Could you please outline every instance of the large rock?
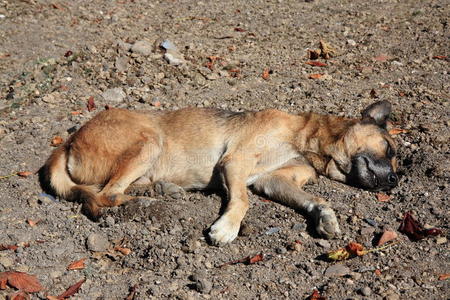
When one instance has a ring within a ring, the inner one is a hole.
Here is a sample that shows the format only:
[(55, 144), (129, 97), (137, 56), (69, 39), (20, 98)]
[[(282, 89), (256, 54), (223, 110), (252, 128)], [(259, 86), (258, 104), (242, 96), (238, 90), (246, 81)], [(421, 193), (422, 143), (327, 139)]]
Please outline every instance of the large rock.
[(147, 56), (151, 54), (152, 52), (152, 45), (150, 42), (144, 41), (137, 41), (132, 45), (131, 50), (134, 54), (135, 53)]
[(102, 252), (106, 251), (110, 248), (110, 244), (108, 240), (104, 235), (97, 233), (91, 233), (88, 237), (86, 243), (88, 249), (92, 251), (98, 252)]

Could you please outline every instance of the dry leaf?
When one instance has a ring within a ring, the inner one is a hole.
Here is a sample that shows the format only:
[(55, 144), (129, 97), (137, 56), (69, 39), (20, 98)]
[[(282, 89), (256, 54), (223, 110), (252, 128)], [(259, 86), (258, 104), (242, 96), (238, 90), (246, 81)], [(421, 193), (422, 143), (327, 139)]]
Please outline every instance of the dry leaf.
[(406, 133), (409, 131), (404, 129), (398, 128), (393, 128), (389, 130), (389, 134), (392, 135), (396, 135), (404, 133)]
[(377, 200), (381, 202), (388, 202), (391, 198), (392, 197), (388, 195), (383, 193), (377, 193)]
[(311, 295), (306, 299), (311, 300), (324, 300), (327, 299), (323, 296), (321, 296), (321, 295), (317, 289), (315, 289)]
[(384, 244), (397, 238), (398, 236), (396, 232), (387, 230), (385, 231), (384, 231), (379, 240), (377, 244), (377, 246), (380, 246)]
[(409, 212), (405, 213), (405, 214), (401, 224), (398, 230), (399, 232), (403, 233), (408, 236), (410, 240), (415, 241), (417, 241), (429, 236), (436, 236), (442, 233), (443, 232), (439, 229), (435, 228), (428, 229), (424, 229), (422, 225), (419, 223), (412, 217), (411, 212)]
[(18, 291), (8, 296), (8, 299), (13, 300), (29, 300), (30, 298), (30, 297), (26, 292), (22, 291)]
[(58, 299), (62, 299), (70, 297), (78, 292), (82, 285), (85, 281), (85, 279), (83, 279), (68, 288), (66, 291), (58, 296), (57, 297)]
[(309, 61), (304, 64), (307, 64), (312, 66), (323, 67), (327, 66), (327, 64), (322, 62), (316, 61)]
[(73, 111), (72, 110), (71, 115), (79, 115), (83, 113), (80, 111)]
[(96, 109), (96, 106), (94, 101), (94, 97), (92, 96), (90, 96), (87, 103), (87, 108), (89, 112), (90, 112)]
[(360, 244), (354, 242), (350, 242), (345, 248), (341, 248), (337, 250), (329, 252), (326, 257), (331, 260), (337, 261), (344, 260), (358, 256), (361, 256), (369, 252), (366, 251), (368, 250), (364, 250), (363, 246)]
[(439, 278), (437, 279), (442, 280), (446, 280), (450, 278), (450, 273), (445, 273), (447, 274), (443, 274), (439, 275)]
[(10, 271), (8, 272), (4, 272), (0, 273), (0, 286), (2, 289), (6, 288), (6, 282), (11, 286), (18, 289), (26, 292), (33, 293), (41, 291), (44, 288), (40, 284), (36, 277), (32, 275), (26, 273), (14, 271)]
[(73, 53), (71, 50), (68, 50), (64, 55), (64, 57), (68, 57), (74, 54)]
[(247, 30), (237, 27), (233, 29), (235, 30), (233, 31), (240, 32), (244, 32)]
[(431, 57), (434, 59), (444, 60), (446, 60), (449, 58), (447, 56), (439, 55)]
[(53, 138), (51, 142), (51, 146), (56, 147), (62, 144), (64, 140), (60, 136), (57, 136), (53, 137)]
[(128, 296), (127, 296), (125, 300), (133, 300), (137, 290), (138, 285), (136, 284), (130, 288), (130, 292)]
[(377, 269), (374, 271), (375, 275), (380, 276), (381, 276), (381, 270), (379, 269)]
[(8, 250), (12, 250), (14, 251), (18, 249), (18, 246), (16, 245), (8, 245), (0, 244), (0, 251)]
[(31, 219), (27, 219), (27, 223), (32, 227), (36, 226), (40, 221), (40, 220), (35, 221)]
[(263, 260), (263, 254), (258, 254), (256, 255), (248, 258), (248, 262), (246, 263), (250, 264), (253, 264)]
[(373, 89), (371, 89), (370, 93), (370, 97), (373, 98), (378, 98), (376, 91)]
[(85, 268), (85, 263), (86, 258), (82, 258), (82, 259), (75, 261), (68, 265), (67, 270), (80, 270)]
[(310, 79), (319, 79), (325, 75), (323, 74), (311, 74), (307, 77)]
[(17, 174), (18, 176), (26, 178), (27, 177), (33, 174), (32, 172), (26, 171), (20, 171), (22, 172), (17, 172)]
[(113, 249), (120, 252), (124, 255), (129, 255), (131, 253), (131, 249), (127, 248), (124, 248), (122, 247), (117, 246)]
[(229, 265), (233, 265), (241, 263), (248, 264), (253, 264), (263, 260), (264, 259), (264, 255), (262, 253), (254, 256), (249, 256), (238, 260), (225, 263), (219, 266), (219, 267), (223, 267)]
[(383, 62), (393, 59), (393, 57), (392, 56), (384, 55), (380, 55), (373, 58), (376, 61)]
[(321, 52), (320, 54), (323, 58), (328, 59), (336, 55), (337, 53), (337, 52), (331, 45), (326, 42), (322, 40), (320, 40), (319, 45)]
[(267, 67), (263, 72), (262, 74), (262, 78), (265, 80), (268, 80), (270, 75), (269, 72), (270, 71)]

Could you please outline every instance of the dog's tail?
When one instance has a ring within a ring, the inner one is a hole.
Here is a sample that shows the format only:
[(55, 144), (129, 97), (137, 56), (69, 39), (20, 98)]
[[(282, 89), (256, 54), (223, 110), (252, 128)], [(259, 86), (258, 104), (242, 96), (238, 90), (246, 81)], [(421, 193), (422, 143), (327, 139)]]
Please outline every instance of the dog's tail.
[(98, 220), (101, 211), (96, 203), (96, 195), (98, 192), (98, 187), (91, 185), (80, 185), (75, 183), (70, 176), (67, 167), (68, 148), (66, 145), (62, 145), (52, 153), (44, 165), (39, 169), (39, 178), (42, 189), (46, 192), (52, 195), (61, 197), (71, 201), (77, 201), (82, 203), (82, 213), (92, 220)]

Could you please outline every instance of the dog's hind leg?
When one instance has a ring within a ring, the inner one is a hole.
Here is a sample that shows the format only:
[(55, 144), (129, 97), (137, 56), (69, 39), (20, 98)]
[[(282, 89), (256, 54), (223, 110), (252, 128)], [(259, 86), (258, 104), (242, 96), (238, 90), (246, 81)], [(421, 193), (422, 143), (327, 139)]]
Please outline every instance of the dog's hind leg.
[(290, 207), (304, 211), (310, 217), (314, 220), (317, 233), (326, 238), (332, 238), (337, 236), (340, 232), (339, 226), (334, 212), (327, 202), (323, 199), (304, 192), (301, 187), (309, 181), (316, 178), (315, 170), (310, 165), (291, 165), (279, 169), (261, 177), (253, 184), (254, 190), (265, 194), (276, 201), (286, 205)]
[(145, 174), (154, 164), (161, 152), (160, 148), (153, 136), (146, 136), (140, 141), (132, 145), (118, 157), (115, 168), (109, 181), (97, 195), (94, 199), (83, 204), (83, 212), (92, 219), (97, 219), (100, 215), (100, 207), (111, 207), (118, 206), (128, 201), (135, 199), (136, 197), (123, 194), (129, 185)]

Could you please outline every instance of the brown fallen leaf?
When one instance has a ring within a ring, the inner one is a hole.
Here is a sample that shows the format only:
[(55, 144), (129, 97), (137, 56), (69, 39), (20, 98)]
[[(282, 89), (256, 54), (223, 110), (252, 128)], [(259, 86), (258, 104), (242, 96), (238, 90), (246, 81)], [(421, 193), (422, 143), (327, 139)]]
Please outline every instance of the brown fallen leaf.
[(33, 173), (29, 171), (23, 171), (15, 173), (20, 177), (26, 178), (27, 177), (33, 175)]
[(377, 56), (373, 58), (375, 61), (384, 62), (389, 61), (387, 60), (392, 60), (393, 58), (392, 56), (384, 55), (380, 55), (378, 56)]
[(389, 130), (389, 134), (392, 135), (396, 135), (404, 133), (407, 133), (408, 131), (409, 130), (398, 128), (393, 128)]
[(434, 59), (444, 60), (448, 60), (448, 56), (438, 55), (436, 56), (431, 57)]
[(373, 98), (378, 98), (377, 91), (376, 93), (375, 89), (371, 89), (370, 93), (370, 97)]
[(268, 80), (270, 76), (269, 71), (271, 71), (267, 68), (265, 69), (264, 70), (262, 74), (262, 78), (265, 80)]
[(70, 297), (77, 293), (79, 289), (80, 289), (82, 285), (85, 281), (85, 279), (83, 279), (68, 288), (66, 291), (58, 296), (56, 297), (59, 299), (69, 298)]
[(247, 30), (237, 27), (233, 29), (235, 30), (233, 31), (240, 32), (244, 32)]
[(396, 239), (398, 236), (396, 232), (388, 230), (387, 230), (385, 231), (384, 231), (379, 240), (377, 244), (377, 246), (380, 246), (386, 243)]
[(94, 102), (94, 97), (92, 96), (90, 96), (87, 103), (87, 108), (89, 112), (90, 112), (96, 109), (95, 100)]
[(318, 59), (320, 57), (321, 51), (320, 49), (308, 49), (308, 58), (314, 60)]
[(51, 146), (56, 147), (62, 144), (64, 140), (60, 136), (57, 136), (53, 137), (53, 138), (51, 142)]
[(31, 219), (27, 219), (27, 223), (32, 227), (36, 226), (41, 220), (39, 220), (35, 221)]
[(350, 242), (345, 248), (341, 248), (337, 250), (332, 251), (327, 254), (327, 258), (330, 260), (337, 261), (345, 260), (351, 258), (364, 255), (371, 252), (375, 252), (383, 250), (395, 244), (396, 242), (391, 243), (377, 248), (371, 249), (366, 250), (361, 244), (354, 242)]
[(11, 54), (7, 53), (0, 53), (0, 59), (2, 59), (7, 58), (11, 56)]
[(401, 224), (398, 230), (399, 232), (403, 233), (408, 236), (411, 241), (417, 241), (429, 236), (436, 236), (441, 234), (443, 232), (439, 229), (435, 228), (428, 229), (424, 229), (422, 225), (415, 220), (412, 216), (411, 212), (406, 212)]
[(229, 265), (233, 265), (242, 263), (247, 265), (256, 263), (260, 261), (264, 260), (264, 255), (261, 253), (254, 256), (249, 256), (242, 259), (237, 260), (225, 263), (219, 266), (219, 268)]
[(391, 198), (392, 197), (388, 195), (383, 193), (377, 193), (376, 196), (378, 201), (383, 202), (388, 202)]
[(71, 50), (68, 50), (64, 55), (64, 57), (68, 57), (74, 54), (73, 53)]
[(18, 246), (16, 245), (8, 245), (0, 244), (0, 251), (8, 250), (12, 250), (14, 251), (18, 249)]
[(113, 249), (117, 251), (118, 251), (124, 255), (129, 255), (131, 253), (131, 249), (117, 246)]
[(30, 297), (26, 292), (22, 291), (18, 291), (8, 296), (8, 299), (13, 300), (29, 300), (30, 298)]
[(85, 262), (86, 258), (82, 258), (82, 259), (75, 261), (68, 265), (67, 270), (81, 270), (85, 268)]
[(327, 65), (327, 64), (322, 62), (316, 61), (309, 61), (304, 63), (312, 66), (322, 67), (326, 67)]
[(443, 274), (439, 275), (438, 280), (446, 280), (450, 278), (450, 273), (445, 273), (447, 274)]
[(325, 59), (328, 59), (336, 55), (337, 53), (336, 49), (333, 47), (328, 43), (323, 40), (320, 40), (319, 45), (319, 47), (321, 51), (320, 55)]
[(307, 77), (310, 79), (319, 79), (325, 75), (323, 74), (311, 74)]
[(0, 288), (5, 290), (6, 286), (6, 282), (10, 286), (16, 288), (25, 292), (33, 293), (41, 291), (43, 288), (36, 277), (32, 275), (26, 273), (14, 271), (4, 272), (0, 273)]
[(311, 300), (325, 300), (326, 298), (320, 294), (318, 290), (316, 288), (311, 295), (306, 299)]
[(138, 285), (136, 284), (130, 288), (130, 290), (129, 295), (124, 299), (127, 300), (133, 300), (135, 296), (137, 289)]

